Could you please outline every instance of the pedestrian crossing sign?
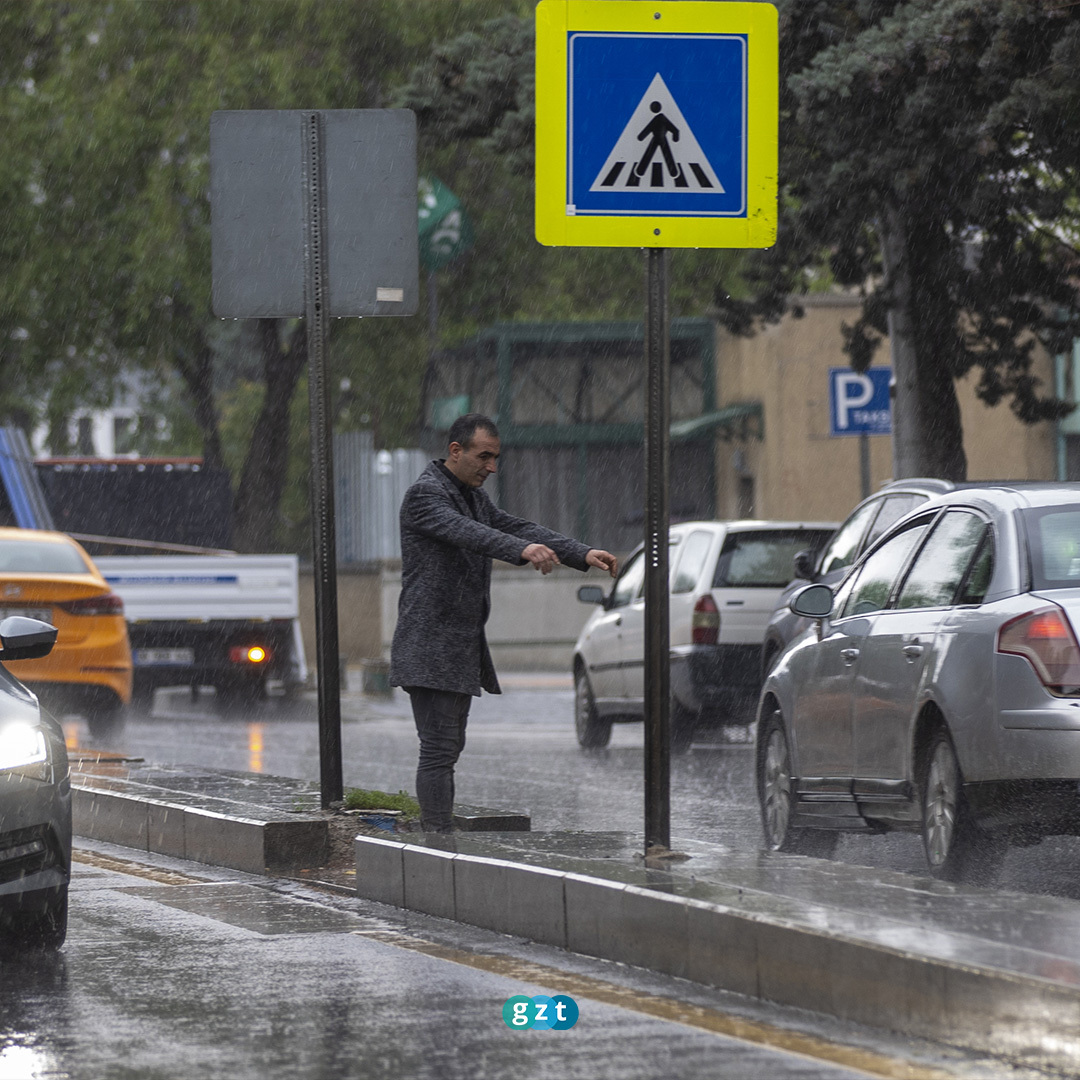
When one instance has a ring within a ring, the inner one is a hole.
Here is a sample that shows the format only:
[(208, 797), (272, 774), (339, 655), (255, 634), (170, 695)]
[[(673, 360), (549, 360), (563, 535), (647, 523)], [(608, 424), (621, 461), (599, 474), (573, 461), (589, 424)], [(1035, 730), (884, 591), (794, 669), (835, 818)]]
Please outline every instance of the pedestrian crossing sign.
[(559, 246), (706, 247), (761, 248), (773, 245), (776, 227), (778, 94), (778, 33), (776, 8), (768, 3), (685, 0), (539, 0), (536, 19), (536, 237), (541, 243)]

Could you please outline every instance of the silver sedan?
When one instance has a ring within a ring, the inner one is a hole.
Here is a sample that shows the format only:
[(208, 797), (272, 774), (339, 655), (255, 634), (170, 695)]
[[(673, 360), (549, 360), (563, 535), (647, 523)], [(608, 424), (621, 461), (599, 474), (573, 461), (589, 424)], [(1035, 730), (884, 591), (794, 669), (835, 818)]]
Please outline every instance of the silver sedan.
[(1080, 834), (1080, 557), (1080, 484), (1017, 484), (955, 491), (924, 504), (897, 523), (860, 559), (837, 588), (811, 584), (792, 596), (792, 611), (815, 622), (787, 648), (764, 685), (759, 706), (756, 751), (757, 785), (767, 847), (827, 856), (841, 831), (920, 830), (930, 872), (949, 879), (988, 880), (1008, 844), (1034, 843), (1051, 834)]

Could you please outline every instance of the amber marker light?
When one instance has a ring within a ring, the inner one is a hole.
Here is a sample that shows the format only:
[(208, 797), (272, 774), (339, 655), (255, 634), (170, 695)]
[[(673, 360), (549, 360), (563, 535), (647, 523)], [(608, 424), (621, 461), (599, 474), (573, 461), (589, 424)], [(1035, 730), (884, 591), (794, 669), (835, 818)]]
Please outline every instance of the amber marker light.
[(260, 664), (265, 662), (268, 658), (268, 652), (264, 647), (256, 645), (247, 647), (241, 646), (236, 646), (230, 649), (230, 660), (236, 663), (242, 663), (247, 662), (255, 664)]

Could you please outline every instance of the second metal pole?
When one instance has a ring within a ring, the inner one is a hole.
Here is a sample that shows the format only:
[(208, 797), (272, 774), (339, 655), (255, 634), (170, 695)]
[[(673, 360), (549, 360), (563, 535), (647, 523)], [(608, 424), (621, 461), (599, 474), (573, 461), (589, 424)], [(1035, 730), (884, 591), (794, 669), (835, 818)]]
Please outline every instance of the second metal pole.
[(867, 498), (871, 493), (871, 470), (869, 436), (863, 431), (859, 436), (860, 483), (861, 499)]
[(304, 262), (305, 266), (305, 307), (308, 356), (311, 453), (311, 501), (315, 597), (321, 804), (324, 809), (343, 799), (339, 657), (331, 415), (326, 365), (327, 293), (325, 246), (326, 208), (322, 116), (316, 112), (303, 116), (304, 184), (306, 207)]
[(645, 636), (644, 700), (645, 704), (645, 854), (655, 847), (670, 848), (670, 735), (669, 580), (668, 565), (670, 441), (670, 338), (668, 294), (668, 252), (664, 249), (646, 249), (646, 311), (644, 343), (647, 385), (645, 417)]

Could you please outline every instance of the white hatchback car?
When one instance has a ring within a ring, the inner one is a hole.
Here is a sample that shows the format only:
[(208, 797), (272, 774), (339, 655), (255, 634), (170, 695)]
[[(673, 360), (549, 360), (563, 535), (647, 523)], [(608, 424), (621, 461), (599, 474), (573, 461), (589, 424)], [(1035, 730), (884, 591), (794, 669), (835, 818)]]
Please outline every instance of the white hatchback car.
[[(760, 685), (759, 655), (765, 630), (780, 593), (788, 583), (795, 553), (810, 550), (816, 555), (836, 530), (835, 522), (689, 521), (670, 528), (671, 743), (674, 750), (686, 749), (700, 725), (751, 724)], [(584, 747), (602, 747), (609, 742), (612, 723), (644, 719), (644, 557), (640, 547), (629, 556), (608, 595), (599, 586), (582, 586), (578, 591), (579, 600), (599, 605), (585, 624), (574, 649), (575, 724), (578, 741)]]

